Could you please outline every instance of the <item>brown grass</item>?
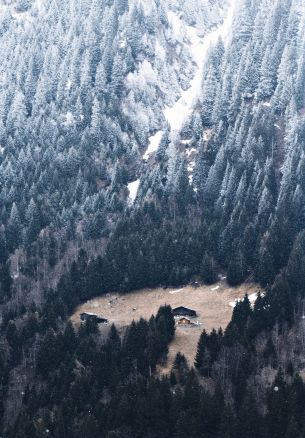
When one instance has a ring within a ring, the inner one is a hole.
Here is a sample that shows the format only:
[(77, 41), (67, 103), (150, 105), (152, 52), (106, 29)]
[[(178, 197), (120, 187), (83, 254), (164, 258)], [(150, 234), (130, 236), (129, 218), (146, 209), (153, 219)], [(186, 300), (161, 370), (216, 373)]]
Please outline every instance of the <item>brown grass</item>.
[(259, 291), (259, 286), (252, 284), (245, 284), (237, 288), (229, 287), (225, 281), (221, 280), (220, 282), (212, 286), (200, 286), (198, 289), (191, 286), (185, 286), (181, 290), (177, 288), (178, 292), (172, 294), (174, 288), (165, 289), (161, 288), (151, 289), (145, 289), (122, 295), (114, 293), (103, 297), (93, 299), (80, 306), (71, 318), (74, 324), (80, 324), (80, 313), (85, 312), (90, 312), (95, 313), (104, 317), (121, 329), (130, 324), (133, 320), (137, 320), (141, 318), (149, 319), (151, 315), (156, 314), (160, 305), (169, 304), (174, 308), (180, 306), (184, 306), (196, 310), (198, 316), (192, 321), (200, 324), (189, 326), (181, 326), (177, 327), (174, 341), (171, 343), (168, 358), (168, 363), (165, 371), (169, 370), (178, 351), (185, 355), (190, 365), (192, 365), (196, 351), (197, 343), (203, 328), (210, 332), (213, 328), (226, 327), (231, 318), (233, 309), (230, 305), (235, 299), (243, 297), (246, 293), (252, 294)]

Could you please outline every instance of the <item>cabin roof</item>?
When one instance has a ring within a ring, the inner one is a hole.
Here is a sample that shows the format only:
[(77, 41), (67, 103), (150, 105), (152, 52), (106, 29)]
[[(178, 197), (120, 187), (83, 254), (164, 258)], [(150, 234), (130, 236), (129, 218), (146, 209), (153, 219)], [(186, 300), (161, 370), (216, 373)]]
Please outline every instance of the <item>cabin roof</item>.
[(86, 312), (84, 312), (80, 314), (80, 318), (84, 320), (88, 318), (88, 317), (93, 319), (96, 320), (98, 321), (96, 322), (107, 322), (109, 321), (105, 318), (101, 316), (94, 313)]
[(195, 310), (182, 306), (180, 306), (175, 308), (174, 307), (173, 312), (182, 311), (195, 312)]

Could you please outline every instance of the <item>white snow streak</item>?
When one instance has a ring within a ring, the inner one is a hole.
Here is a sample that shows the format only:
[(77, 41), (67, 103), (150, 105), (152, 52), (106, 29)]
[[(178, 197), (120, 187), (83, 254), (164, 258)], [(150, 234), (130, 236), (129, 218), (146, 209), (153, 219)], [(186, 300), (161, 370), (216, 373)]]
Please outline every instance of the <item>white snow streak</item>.
[[(181, 92), (181, 98), (171, 107), (167, 107), (164, 113), (173, 133), (179, 133), (183, 127), (184, 124), (190, 115), (200, 95), (202, 81), (204, 68), (204, 64), (206, 60), (208, 52), (211, 46), (217, 43), (220, 37), (225, 43), (228, 42), (232, 25), (236, 0), (231, 0), (227, 12), (227, 14), (222, 24), (204, 37), (200, 37), (196, 28), (189, 26), (185, 26), (187, 35), (190, 42), (190, 49), (194, 61), (198, 67), (195, 75), (190, 84), (190, 87), (186, 90)], [(182, 26), (181, 20), (171, 11), (169, 14), (169, 19), (172, 25), (176, 29)]]
[(163, 131), (158, 131), (157, 133), (149, 138), (149, 145), (143, 157), (144, 160), (147, 160), (152, 153), (156, 152), (162, 139)]
[(68, 78), (66, 85), (66, 89), (69, 91), (70, 90), (72, 85), (72, 81), (69, 79)]
[(175, 294), (183, 291), (184, 290), (182, 287), (181, 289), (175, 290), (168, 292), (171, 294)]
[(137, 180), (132, 182), (128, 184), (129, 196), (129, 203), (131, 206), (134, 202), (136, 198), (138, 191), (140, 181), (139, 179)]
[(188, 168), (187, 169), (189, 173), (189, 179), (191, 185), (193, 181), (193, 173), (195, 166), (195, 161), (191, 161), (188, 165)]
[[(181, 90), (181, 96), (172, 107), (165, 107), (164, 115), (170, 126), (172, 141), (178, 137), (185, 123), (191, 114), (195, 104), (196, 104), (200, 95), (204, 69), (204, 65), (206, 60), (209, 49), (213, 45), (221, 38), (226, 44), (230, 38), (230, 34), (233, 21), (234, 11), (236, 4), (236, 0), (230, 0), (225, 17), (222, 24), (203, 37), (198, 34), (198, 30), (194, 27), (185, 25), (182, 21), (173, 11), (169, 11), (168, 16), (173, 32), (178, 40), (184, 34), (189, 42), (191, 54), (194, 62), (197, 66), (197, 70), (187, 90)], [(163, 131), (159, 131), (149, 139), (149, 145), (147, 150), (143, 157), (144, 161), (148, 159), (150, 155), (158, 149), (162, 136)]]

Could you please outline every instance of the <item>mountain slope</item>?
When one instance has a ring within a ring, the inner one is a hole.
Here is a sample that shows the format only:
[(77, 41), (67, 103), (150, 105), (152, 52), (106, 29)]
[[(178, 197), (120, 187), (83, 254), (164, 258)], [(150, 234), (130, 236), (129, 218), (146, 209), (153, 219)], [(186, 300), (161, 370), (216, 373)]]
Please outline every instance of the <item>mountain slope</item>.
[[(196, 437), (213, 438), (302, 438), (305, 432), (304, 337), (305, 210), (304, 87), (305, 8), (299, 0), (183, 1), (105, 0), (34, 1), (2, 2), (0, 9), (0, 102), (0, 292), (1, 306), (0, 347), (0, 433), (7, 438), (89, 438)], [(157, 369), (166, 362), (169, 344), (176, 334), (171, 308), (163, 305), (153, 318), (132, 323), (120, 334), (115, 327), (99, 331), (93, 319), (76, 330), (67, 321), (77, 306), (93, 297), (117, 291), (122, 294), (140, 288), (178, 286), (193, 282), (214, 283), (221, 271), (232, 287), (255, 278), (266, 290), (253, 304), (247, 296), (235, 305), (232, 319), (225, 330), (202, 331), (194, 357), (195, 370), (189, 368), (183, 355), (177, 354), (170, 376), (160, 378)]]
[[(80, 246), (86, 246), (87, 251), (96, 254), (96, 245), (104, 246), (104, 240), (113, 229), (118, 218), (126, 208), (128, 195), (127, 184), (137, 176), (152, 133), (166, 122), (162, 110), (174, 103), (189, 85), (198, 67), (194, 62), (190, 37), (194, 38), (198, 31), (203, 36), (222, 19), (220, 2), (210, 3), (206, 0), (199, 3), (118, 1), (112, 2), (68, 2), (64, 4), (49, 0), (40, 2), (25, 1), (2, 3), (0, 53), (3, 60), (1, 67), (1, 96), (2, 106), (0, 128), (1, 155), (0, 160), (0, 185), (2, 240), (7, 254), (16, 254), (11, 259), (11, 273), (15, 281), (15, 290), (31, 289), (28, 301), (38, 300), (41, 288), (56, 284), (59, 276), (71, 262)], [(170, 19), (181, 14), (179, 28)], [(195, 22), (192, 17), (195, 11), (200, 11)]]

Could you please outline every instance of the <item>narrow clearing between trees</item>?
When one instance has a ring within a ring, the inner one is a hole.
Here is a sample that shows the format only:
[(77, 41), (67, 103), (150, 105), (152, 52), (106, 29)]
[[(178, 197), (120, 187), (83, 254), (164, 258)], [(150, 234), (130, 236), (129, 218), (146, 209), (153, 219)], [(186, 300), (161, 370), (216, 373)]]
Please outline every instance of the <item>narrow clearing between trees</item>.
[(229, 287), (224, 279), (215, 285), (194, 287), (189, 285), (182, 288), (167, 288), (145, 289), (122, 295), (115, 293), (93, 299), (78, 307), (71, 319), (74, 324), (80, 324), (80, 314), (84, 312), (93, 313), (106, 318), (109, 322), (108, 326), (101, 325), (101, 330), (108, 330), (113, 322), (120, 331), (134, 320), (138, 320), (142, 317), (148, 320), (152, 314), (156, 314), (160, 306), (167, 304), (174, 308), (183, 306), (197, 311), (197, 317), (191, 319), (192, 325), (188, 326), (177, 326), (174, 340), (170, 346), (167, 365), (162, 371), (166, 372), (170, 370), (174, 359), (178, 351), (185, 355), (190, 366), (193, 363), (199, 337), (203, 329), (210, 331), (214, 328), (226, 327), (231, 318), (235, 300), (243, 298), (246, 292), (250, 296), (251, 301), (255, 301), (255, 295), (261, 288), (255, 284), (244, 284), (236, 288)]

